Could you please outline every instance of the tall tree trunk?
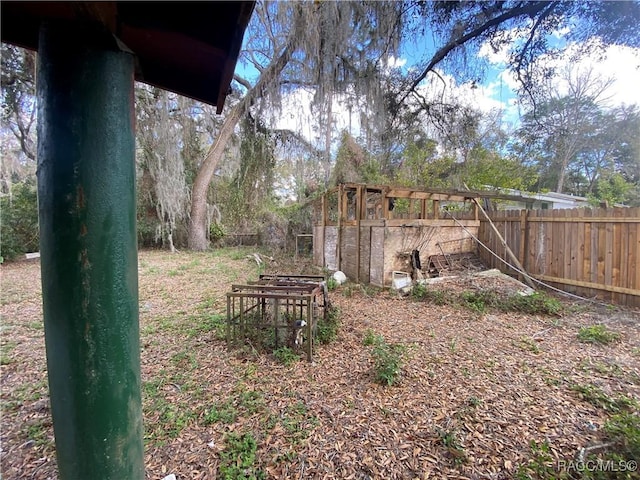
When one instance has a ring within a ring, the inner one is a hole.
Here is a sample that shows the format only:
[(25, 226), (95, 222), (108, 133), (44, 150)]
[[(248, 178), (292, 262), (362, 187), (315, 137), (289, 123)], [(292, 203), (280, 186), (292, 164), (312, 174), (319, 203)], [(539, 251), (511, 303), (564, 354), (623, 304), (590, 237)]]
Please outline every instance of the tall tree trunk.
[(240, 102), (231, 109), (225, 118), (219, 134), (207, 153), (203, 162), (199, 169), (192, 188), (190, 218), (188, 237), (188, 248), (197, 251), (205, 251), (208, 247), (208, 237), (206, 229), (207, 211), (207, 196), (211, 180), (236, 126), (255, 98), (261, 95), (266, 88), (269, 82), (277, 81), (280, 74), (289, 61), (294, 48), (295, 37), (292, 35), (280, 56), (267, 67), (261, 75), (256, 85), (249, 90)]
[(566, 174), (570, 158), (568, 155), (565, 155), (561, 163), (560, 168), (559, 174), (555, 191), (558, 193), (563, 193), (564, 185)]
[(226, 117), (219, 133), (206, 155), (192, 186), (190, 218), (188, 237), (188, 246), (190, 250), (203, 251), (208, 248), (208, 237), (206, 229), (207, 207), (207, 196), (210, 182), (236, 126), (239, 121), (246, 106), (249, 92), (243, 100), (234, 106)]

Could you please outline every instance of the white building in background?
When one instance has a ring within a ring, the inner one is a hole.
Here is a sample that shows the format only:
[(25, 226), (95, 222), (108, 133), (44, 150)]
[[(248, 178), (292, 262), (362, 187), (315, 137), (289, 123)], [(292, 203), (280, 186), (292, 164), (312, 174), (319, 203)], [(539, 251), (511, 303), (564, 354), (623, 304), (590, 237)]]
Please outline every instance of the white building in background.
[[(591, 208), (595, 206), (589, 203), (588, 199), (584, 197), (554, 192), (538, 193), (534, 193), (512, 189), (498, 189), (501, 194), (523, 197), (523, 201), (510, 200), (498, 206), (500, 210), (519, 210), (523, 209), (540, 210), (584, 208)], [(616, 204), (608, 206), (612, 207), (627, 207), (623, 204)]]

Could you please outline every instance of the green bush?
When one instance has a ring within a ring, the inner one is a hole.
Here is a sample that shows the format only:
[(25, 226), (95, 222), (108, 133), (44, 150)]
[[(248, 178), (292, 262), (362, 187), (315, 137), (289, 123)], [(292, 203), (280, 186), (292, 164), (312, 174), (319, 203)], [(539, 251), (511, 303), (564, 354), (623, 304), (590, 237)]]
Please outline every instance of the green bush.
[(14, 259), (28, 252), (34, 252), (39, 250), (38, 208), (37, 199), (37, 188), (32, 182), (27, 181), (12, 185), (11, 196), (3, 195), (0, 204), (1, 225), (0, 236), (0, 254), (5, 259)]

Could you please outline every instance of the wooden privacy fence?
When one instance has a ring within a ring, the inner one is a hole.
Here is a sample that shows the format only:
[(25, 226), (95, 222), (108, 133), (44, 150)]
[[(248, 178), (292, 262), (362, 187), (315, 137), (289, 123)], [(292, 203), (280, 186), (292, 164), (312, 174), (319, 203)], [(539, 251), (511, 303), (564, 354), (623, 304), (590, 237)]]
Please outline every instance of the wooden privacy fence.
[[(500, 211), (489, 214), (495, 226), (526, 271), (535, 278), (562, 290), (582, 296), (630, 306), (640, 306), (640, 208), (581, 209)], [(511, 264), (506, 248), (487, 220), (481, 219), (478, 238), (501, 258)], [(487, 265), (512, 274), (517, 273), (492, 255), (483, 247), (479, 246), (480, 256)]]

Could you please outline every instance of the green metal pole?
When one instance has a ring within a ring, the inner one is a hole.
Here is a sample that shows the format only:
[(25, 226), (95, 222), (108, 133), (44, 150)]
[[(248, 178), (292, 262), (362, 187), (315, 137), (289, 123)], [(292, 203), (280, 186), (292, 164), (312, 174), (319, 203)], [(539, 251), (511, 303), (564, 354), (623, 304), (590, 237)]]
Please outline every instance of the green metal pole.
[(63, 23), (42, 26), (39, 45), (38, 92), (38, 181), (41, 263), (46, 348), (51, 403), (60, 480), (144, 479), (140, 377), (136, 227), (133, 57), (129, 54), (113, 50), (108, 35), (103, 38)]

